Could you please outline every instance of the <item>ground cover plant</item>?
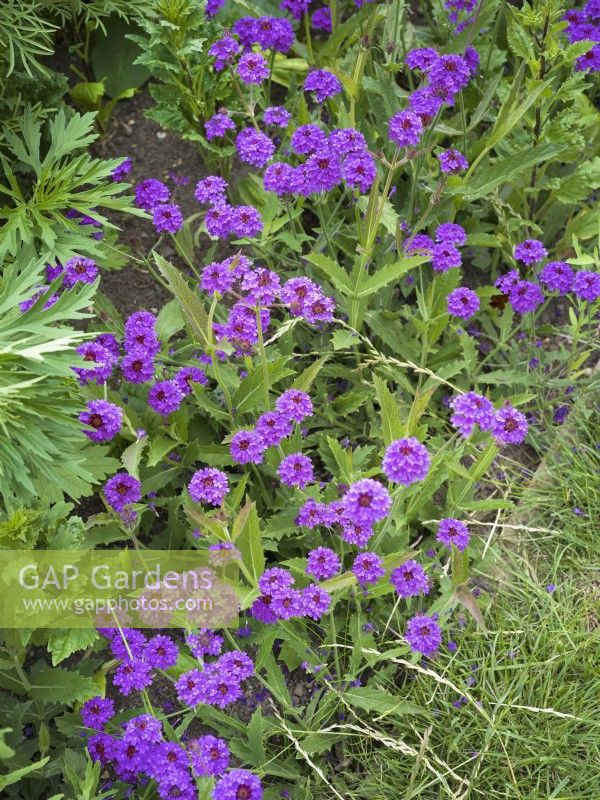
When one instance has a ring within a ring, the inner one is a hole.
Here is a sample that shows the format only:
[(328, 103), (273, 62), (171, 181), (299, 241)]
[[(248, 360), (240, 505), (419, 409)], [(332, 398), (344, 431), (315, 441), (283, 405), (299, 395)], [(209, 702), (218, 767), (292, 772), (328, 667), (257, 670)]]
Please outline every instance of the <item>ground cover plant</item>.
[[(0, 63), (4, 72), (0, 230), (0, 548), (7, 550), (196, 550), (239, 567), (239, 628), (134, 629), (125, 617), (86, 628), (4, 630), (0, 660), (1, 788), (8, 798), (209, 798), (229, 800), (389, 797), (594, 797), (598, 784), (597, 674), (593, 520), (598, 511), (597, 362), (600, 155), (598, 97), (600, 5), (592, 0), (577, 9), (557, 0), (514, 5), (497, 0), (391, 3), (156, 0), (55, 3), (12, 0), (0, 10)], [(133, 152), (111, 150), (111, 130), (132, 128), (128, 103), (141, 95), (158, 142), (186, 142), (188, 160), (169, 170), (166, 144), (142, 175)], [(150, 280), (161, 304), (145, 306), (137, 289)]]

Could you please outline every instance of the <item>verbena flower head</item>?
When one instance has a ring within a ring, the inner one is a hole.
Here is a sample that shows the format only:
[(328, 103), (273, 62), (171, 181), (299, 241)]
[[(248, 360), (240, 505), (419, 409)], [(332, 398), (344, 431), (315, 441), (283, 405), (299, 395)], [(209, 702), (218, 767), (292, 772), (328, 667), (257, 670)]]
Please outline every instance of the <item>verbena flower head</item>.
[(304, 615), (304, 606), (302, 592), (297, 589), (289, 588), (284, 590), (279, 591), (272, 596), (272, 600), (270, 607), (272, 611), (278, 619), (287, 620)]
[(326, 580), (333, 577), (340, 572), (341, 563), (338, 555), (332, 549), (325, 547), (319, 547), (310, 551), (308, 555), (307, 562), (306, 573), (318, 580)]
[(442, 633), (435, 617), (422, 614), (417, 614), (408, 621), (405, 634), (405, 637), (410, 647), (413, 651), (429, 657), (434, 655), (440, 646), (442, 641)]
[(397, 113), (389, 120), (388, 127), (388, 138), (399, 147), (411, 146), (415, 146), (419, 143), (421, 135), (423, 131), (423, 125), (420, 117), (414, 111), (406, 110)]
[(205, 502), (215, 506), (221, 506), (225, 497), (229, 490), (228, 476), (225, 473), (215, 468), (208, 467), (195, 472), (188, 485), (188, 491), (191, 497), (194, 502)]
[(348, 154), (344, 159), (342, 163), (342, 176), (347, 185), (352, 188), (357, 187), (361, 193), (367, 192), (375, 179), (377, 172), (377, 168), (374, 160), (368, 152), (364, 151), (355, 151)]
[(237, 72), (243, 82), (249, 85), (254, 84), (258, 85), (269, 76), (269, 67), (267, 61), (260, 53), (250, 51), (241, 56), (237, 66)]
[(519, 280), (511, 288), (509, 292), (509, 300), (514, 310), (521, 314), (529, 313), (535, 311), (544, 301), (544, 295), (538, 284), (525, 280)]
[(211, 776), (221, 776), (227, 770), (230, 760), (230, 753), (227, 744), (224, 740), (209, 734), (187, 742), (187, 749), (192, 765), (194, 772), (198, 777)]
[(256, 20), (253, 29), (253, 43), (259, 44), (261, 48), (275, 50), (284, 53), (288, 52), (292, 45), (295, 37), (293, 27), (289, 20), (282, 18), (267, 16), (262, 16)]
[(557, 292), (561, 295), (565, 295), (572, 289), (574, 277), (574, 272), (570, 265), (565, 262), (556, 261), (552, 262), (548, 262), (539, 273), (539, 280), (545, 285), (548, 290)]
[(291, 113), (281, 106), (271, 106), (266, 108), (263, 114), (263, 120), (266, 125), (274, 126), (284, 128), (286, 128), (291, 118)]
[(411, 50), (407, 54), (405, 60), (406, 65), (412, 70), (419, 70), (423, 72), (427, 72), (439, 58), (439, 55), (435, 49), (431, 48), (420, 48)]
[(371, 552), (365, 552), (360, 554), (356, 557), (352, 566), (352, 571), (356, 577), (359, 585), (363, 588), (371, 584), (377, 583), (379, 579), (385, 575), (385, 569), (383, 565), (383, 559), (375, 553)]
[(442, 173), (449, 174), (457, 174), (466, 170), (467, 170), (469, 165), (467, 160), (461, 152), (455, 149), (449, 149), (437, 155), (440, 165), (440, 169)]
[(204, 123), (206, 139), (210, 141), (214, 139), (224, 137), (229, 130), (235, 131), (236, 127), (235, 124), (223, 108)]
[(224, 261), (222, 262), (213, 262), (205, 266), (202, 271), (200, 285), (203, 290), (211, 295), (216, 294), (225, 294), (230, 291), (234, 284), (235, 280), (235, 275), (228, 264)]
[(132, 169), (132, 162), (131, 158), (127, 157), (121, 164), (114, 169), (111, 176), (113, 181), (118, 182), (123, 181), (127, 175)]
[(226, 194), (226, 190), (229, 184), (222, 177), (211, 175), (201, 180), (196, 184), (194, 196), (199, 203), (210, 205), (223, 205), (227, 203)]
[(422, 253), (431, 256), (435, 245), (432, 239), (427, 234), (417, 234), (408, 240), (404, 247), (404, 249), (407, 254), (418, 253)]
[(189, 634), (186, 638), (186, 643), (195, 657), (201, 659), (205, 655), (218, 656), (221, 652), (224, 641), (223, 637), (217, 635), (213, 630), (207, 629), (200, 629), (199, 634)]
[(233, 234), (234, 208), (224, 202), (223, 204), (215, 205), (208, 210), (205, 215), (205, 225), (208, 233), (211, 237), (224, 239)]
[(332, 30), (332, 24), (331, 13), (330, 8), (324, 7), (315, 10), (311, 16), (311, 25), (313, 29), (317, 31), (320, 30), (330, 33)]
[(434, 118), (437, 113), (443, 105), (443, 99), (436, 94), (432, 88), (426, 86), (411, 93), (408, 98), (409, 110), (418, 116), (423, 126), (428, 125)]
[(426, 595), (429, 591), (429, 583), (426, 573), (422, 566), (413, 560), (409, 560), (400, 566), (392, 570), (390, 576), (390, 581), (394, 587), (398, 595), (404, 599), (422, 594)]
[(379, 482), (373, 479), (365, 478), (352, 484), (342, 499), (345, 514), (348, 520), (354, 521), (361, 525), (369, 526), (387, 516), (391, 507), (391, 500), (388, 490)]
[(263, 228), (262, 218), (258, 210), (252, 206), (243, 205), (234, 207), (232, 217), (232, 229), (236, 236), (240, 238), (252, 238), (258, 236), (261, 232)]
[(300, 509), (296, 518), (295, 525), (304, 526), (312, 529), (320, 525), (330, 525), (332, 522), (332, 517), (330, 509), (326, 504), (318, 502), (312, 498), (309, 498)]
[(143, 714), (132, 718), (124, 724), (125, 739), (140, 740), (144, 742), (157, 743), (162, 740), (162, 722), (150, 714)]
[(85, 702), (81, 709), (81, 715), (83, 724), (87, 727), (97, 730), (102, 730), (104, 726), (114, 715), (115, 711), (113, 701), (109, 698), (104, 698), (97, 696)]
[(113, 675), (113, 683), (124, 696), (128, 696), (132, 691), (141, 691), (151, 684), (152, 680), (151, 666), (144, 661), (127, 659), (122, 662)]
[(139, 502), (142, 496), (141, 491), (141, 482), (128, 473), (123, 471), (116, 474), (107, 481), (104, 486), (104, 491), (106, 499), (111, 507), (120, 512), (124, 510), (127, 505)]
[(342, 90), (341, 84), (337, 77), (328, 70), (319, 69), (312, 71), (308, 74), (304, 84), (304, 90), (314, 92), (318, 103), (322, 103), (329, 98), (333, 97)]
[(454, 223), (449, 222), (440, 224), (436, 229), (435, 234), (436, 242), (449, 244), (458, 247), (463, 246), (467, 240), (467, 235), (464, 229), (461, 225)]
[(448, 313), (463, 319), (468, 319), (474, 315), (480, 308), (480, 302), (477, 294), (473, 291), (465, 287), (460, 287), (448, 293), (447, 300), (447, 307)]
[(256, 431), (260, 436), (265, 445), (269, 447), (274, 446), (278, 446), (282, 440), (290, 436), (293, 431), (293, 425), (289, 418), (276, 411), (266, 412), (257, 419), (255, 427)]
[(153, 410), (157, 413), (166, 416), (175, 411), (179, 408), (184, 397), (184, 395), (177, 381), (173, 380), (167, 380), (156, 383), (152, 386), (148, 393), (148, 403)]
[(367, 143), (363, 134), (354, 128), (337, 128), (330, 132), (328, 141), (329, 145), (337, 152), (342, 155), (347, 155), (350, 153), (367, 151)]
[(265, 134), (253, 128), (246, 128), (239, 132), (236, 138), (236, 147), (240, 160), (251, 165), (258, 167), (264, 167), (273, 156), (275, 150), (275, 146), (269, 137)]
[(306, 183), (310, 193), (313, 194), (323, 191), (329, 191), (339, 184), (342, 179), (341, 164), (338, 155), (329, 146), (324, 146), (308, 157), (304, 168)]
[(520, 276), (518, 270), (511, 270), (503, 275), (501, 275), (495, 282), (495, 286), (503, 293), (507, 295), (510, 293), (511, 289), (515, 287), (520, 280)]
[(366, 548), (370, 539), (373, 535), (374, 531), (371, 523), (362, 523), (348, 519), (342, 520), (342, 527), (340, 535), (343, 540), (360, 548)]
[(215, 16), (218, 12), (224, 5), (224, 0), (207, 0), (205, 8), (205, 13), (207, 17), (211, 18)]
[(261, 782), (257, 776), (250, 772), (244, 769), (233, 769), (228, 772), (217, 782), (213, 791), (213, 800), (262, 800), (263, 795)]
[(153, 224), (156, 231), (160, 233), (175, 233), (183, 227), (183, 216), (179, 205), (171, 203), (166, 203), (153, 208)]
[(492, 422), (491, 431), (496, 440), (500, 445), (519, 444), (525, 440), (527, 434), (528, 426), (525, 415), (517, 410), (508, 402), (496, 411)]
[(600, 274), (582, 270), (575, 273), (572, 290), (580, 298), (590, 303), (595, 302), (600, 296)]
[(77, 282), (89, 284), (93, 283), (96, 279), (99, 273), (98, 267), (92, 259), (77, 256), (65, 262), (63, 285), (68, 288), (74, 286)]
[(150, 178), (143, 181), (136, 186), (134, 191), (135, 197), (135, 203), (138, 207), (150, 212), (157, 206), (170, 200), (171, 193), (167, 186), (158, 179)]
[(258, 584), (259, 588), (263, 594), (274, 595), (287, 590), (293, 586), (294, 578), (290, 572), (280, 567), (273, 567), (266, 570), (258, 580)]
[(382, 470), (389, 480), (408, 486), (415, 482), (423, 480), (427, 475), (430, 465), (430, 457), (426, 448), (414, 437), (408, 437), (393, 441), (386, 449), (382, 463)]
[(136, 384), (149, 382), (154, 377), (155, 367), (152, 353), (140, 347), (136, 347), (126, 353), (122, 361), (121, 366), (123, 374), (128, 381)]
[(438, 272), (444, 272), (450, 269), (460, 267), (462, 263), (460, 251), (452, 245), (445, 242), (434, 244), (432, 251), (432, 265), (434, 270)]
[(282, 482), (288, 486), (295, 486), (303, 488), (314, 480), (314, 471), (311, 459), (301, 453), (293, 453), (283, 458), (278, 467), (278, 474)]
[(310, 154), (325, 146), (327, 142), (327, 138), (325, 133), (318, 125), (312, 124), (307, 124), (297, 128), (292, 135), (291, 140), (291, 146), (296, 153), (301, 155)]
[(329, 609), (331, 605), (331, 597), (329, 593), (321, 587), (314, 585), (310, 585), (302, 590), (302, 596), (303, 614), (315, 620), (319, 620)]
[(276, 410), (289, 419), (300, 422), (313, 414), (313, 405), (309, 395), (300, 390), (294, 389), (288, 389), (276, 400)]
[(232, 437), (230, 445), (230, 454), (234, 461), (240, 464), (253, 463), (257, 464), (262, 462), (264, 453), (266, 446), (259, 434), (253, 430), (240, 430)]
[(73, 370), (77, 375), (82, 384), (86, 384), (93, 381), (99, 384), (104, 383), (112, 374), (114, 366), (117, 360), (114, 354), (102, 346), (94, 342), (85, 342), (77, 347), (75, 351), (89, 366), (83, 368), (74, 366)]
[(469, 530), (463, 522), (452, 518), (444, 518), (439, 524), (436, 536), (436, 540), (451, 549), (453, 545), (462, 552), (468, 546), (470, 538)]
[(110, 402), (101, 399), (88, 401), (86, 410), (79, 415), (79, 420), (83, 423), (90, 426), (93, 430), (84, 430), (85, 435), (91, 440), (95, 442), (107, 441), (113, 438), (121, 429), (123, 414), (122, 409), (118, 406)]
[[(452, 54), (450, 55), (443, 55), (434, 60), (428, 71), (428, 78), (431, 85), (434, 89), (442, 92), (448, 97), (457, 93), (467, 85), (471, 76), (471, 72), (466, 60), (461, 56)], [(451, 98), (447, 97), (447, 101)]]
[(477, 424), (481, 430), (489, 430), (493, 421), (494, 409), (490, 400), (475, 392), (470, 391), (451, 399), (450, 406), (454, 412), (451, 417), (451, 424), (460, 431), (461, 434), (466, 437), (470, 436)]
[(183, 367), (175, 373), (174, 378), (182, 392), (184, 396), (192, 394), (192, 384), (197, 383), (204, 385), (208, 384), (208, 379), (205, 372), (201, 369), (197, 367)]
[(177, 646), (173, 640), (166, 635), (158, 634), (150, 638), (144, 648), (143, 655), (144, 660), (152, 667), (159, 669), (166, 670), (175, 665), (177, 661), (179, 651)]
[(215, 60), (214, 65), (216, 71), (221, 71), (232, 62), (239, 51), (239, 45), (237, 41), (230, 36), (226, 36), (213, 44), (209, 50), (209, 55), (213, 56)]
[(296, 168), (284, 162), (276, 162), (267, 166), (263, 176), (263, 184), (265, 191), (269, 191), (273, 192), (278, 196), (282, 196), (294, 193), (296, 184), (295, 175)]
[(531, 265), (541, 261), (548, 255), (547, 251), (542, 242), (538, 240), (529, 239), (515, 246), (513, 254), (515, 259), (527, 265)]

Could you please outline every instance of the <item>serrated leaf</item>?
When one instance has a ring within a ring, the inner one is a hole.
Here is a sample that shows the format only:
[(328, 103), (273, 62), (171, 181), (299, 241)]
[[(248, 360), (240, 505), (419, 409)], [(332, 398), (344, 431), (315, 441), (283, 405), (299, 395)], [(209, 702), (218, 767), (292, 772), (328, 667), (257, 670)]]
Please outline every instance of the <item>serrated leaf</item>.
[(239, 521), (239, 531), (235, 538), (235, 543), (241, 554), (243, 564), (256, 585), (265, 568), (265, 557), (261, 540), (260, 525), (255, 503), (251, 502), (245, 505), (238, 514)]
[(380, 408), (382, 420), (382, 434), (385, 446), (387, 446), (396, 440), (403, 437), (405, 428), (401, 418), (398, 402), (389, 389), (386, 382), (374, 373), (373, 380)]
[(393, 281), (397, 281), (404, 275), (413, 268), (425, 262), (426, 258), (419, 256), (401, 259), (380, 269), (373, 275), (369, 276), (367, 280), (363, 282), (360, 291), (355, 295), (359, 298), (368, 297), (380, 289)]
[(42, 671), (32, 678), (28, 693), (33, 700), (48, 703), (60, 703), (66, 705), (71, 705), (76, 702), (84, 702), (98, 694), (98, 689), (92, 678), (82, 675), (76, 670), (68, 670), (60, 668), (50, 668)]
[(73, 653), (91, 646), (99, 637), (98, 632), (94, 629), (78, 628), (80, 629), (61, 629), (52, 631), (48, 640), (48, 650), (52, 655), (52, 663), (54, 667), (67, 658)]

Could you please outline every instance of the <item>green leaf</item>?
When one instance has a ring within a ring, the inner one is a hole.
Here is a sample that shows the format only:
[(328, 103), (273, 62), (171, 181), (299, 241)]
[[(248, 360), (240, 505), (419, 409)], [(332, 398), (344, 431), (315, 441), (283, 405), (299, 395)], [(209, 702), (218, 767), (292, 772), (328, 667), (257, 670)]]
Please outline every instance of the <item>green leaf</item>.
[(261, 541), (260, 526), (255, 504), (251, 502), (242, 507), (234, 522), (234, 533), (232, 537), (241, 554), (243, 563), (252, 579), (257, 583), (265, 568), (265, 556)]
[(362, 286), (356, 297), (361, 298), (368, 297), (384, 286), (393, 281), (397, 281), (411, 269), (423, 263), (426, 259), (420, 256), (416, 257), (404, 258), (380, 268), (374, 275), (369, 276), (367, 280), (362, 282)]
[(320, 358), (300, 373), (292, 384), (293, 388), (306, 392), (308, 393), (315, 379), (327, 360), (329, 356), (325, 355)]
[(49, 756), (48, 756), (34, 763), (4, 775), (0, 775), (0, 790), (2, 790), (9, 786), (22, 780), (25, 776), (42, 768), (49, 760)]
[(427, 713), (423, 708), (392, 695), (380, 688), (366, 686), (349, 689), (344, 692), (344, 699), (352, 705), (383, 717), (391, 715), (396, 716), (414, 715)]
[(177, 332), (183, 329), (185, 322), (180, 305), (176, 299), (172, 299), (162, 307), (158, 315), (156, 326), (157, 335), (160, 340), (167, 341)]
[(121, 453), (121, 461), (126, 470), (132, 475), (137, 478), (142, 454), (147, 442), (147, 437), (142, 437), (131, 444)]
[(48, 703), (60, 703), (66, 705), (71, 705), (76, 702), (84, 702), (98, 694), (98, 686), (91, 678), (80, 674), (77, 670), (68, 670), (60, 668), (49, 668), (32, 677), (28, 693), (33, 700)]
[(265, 380), (267, 380), (267, 392), (276, 383), (286, 377), (293, 374), (293, 371), (286, 366), (291, 356), (283, 356), (267, 363), (267, 374), (266, 377), (262, 365), (259, 365), (248, 373), (248, 374), (241, 382), (233, 397), (233, 405), (239, 414), (259, 408), (263, 402), (265, 390)]
[(192, 334), (196, 341), (203, 346), (211, 345), (212, 339), (212, 333), (209, 329), (208, 315), (200, 298), (190, 287), (182, 272), (156, 252), (153, 254), (159, 270), (167, 282), (170, 290), (180, 303), (184, 316)]
[(342, 294), (351, 295), (353, 290), (350, 279), (350, 275), (339, 265), (327, 256), (319, 253), (316, 253), (305, 256), (305, 259), (317, 267), (331, 282)]
[(48, 650), (52, 655), (52, 665), (56, 666), (75, 652), (85, 649), (92, 645), (99, 637), (98, 632), (94, 629), (79, 628), (81, 629), (61, 629), (52, 631), (48, 640)]
[(398, 403), (396, 399), (389, 389), (386, 382), (376, 374), (373, 374), (373, 380), (380, 408), (382, 420), (382, 434), (385, 446), (396, 440), (403, 437), (405, 428), (400, 415), (400, 411)]
[(140, 46), (127, 37), (140, 29), (115, 15), (104, 21), (105, 32), (98, 27), (92, 37), (90, 61), (95, 76), (98, 81), (103, 81), (108, 95), (115, 98), (127, 89), (138, 88), (150, 77), (150, 72), (144, 65), (134, 63), (141, 53)]
[(69, 91), (70, 96), (76, 105), (80, 106), (86, 111), (91, 111), (100, 109), (102, 99), (105, 93), (105, 88), (103, 82), (79, 82), (72, 87)]

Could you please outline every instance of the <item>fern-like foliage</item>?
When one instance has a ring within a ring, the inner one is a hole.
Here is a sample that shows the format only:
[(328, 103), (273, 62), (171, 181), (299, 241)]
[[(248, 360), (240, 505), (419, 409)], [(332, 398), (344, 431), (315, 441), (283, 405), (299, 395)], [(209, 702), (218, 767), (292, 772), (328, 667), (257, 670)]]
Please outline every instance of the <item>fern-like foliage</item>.
[(36, 74), (47, 72), (47, 68), (39, 61), (41, 57), (49, 55), (53, 52), (53, 36), (58, 26), (54, 24), (41, 12), (40, 3), (35, 0), (3, 0), (0, 4), (0, 64), (4, 78), (8, 77), (15, 69), (22, 69), (30, 78)]
[(20, 312), (19, 303), (31, 295), (40, 281), (44, 263), (35, 257), (30, 247), (21, 249), (18, 258), (7, 266), (0, 281), (0, 497), (8, 510), (33, 505), (40, 496), (60, 502), (65, 494), (74, 499), (90, 494), (93, 485), (116, 469), (118, 462), (106, 456), (106, 448), (91, 444), (83, 434), (78, 414), (85, 405), (71, 367), (85, 364), (73, 350), (87, 335), (75, 329), (71, 323), (87, 318), (96, 285), (82, 285), (63, 292), (55, 304), (44, 310), (45, 295), (26, 313)]
[(94, 114), (68, 114), (62, 109), (48, 122), (48, 146), (43, 146), (42, 125), (29, 107), (23, 116), (19, 131), (6, 131), (6, 146), (1, 158), (8, 185), (0, 185), (0, 192), (7, 200), (7, 204), (0, 208), (0, 249), (0, 259), (9, 254), (14, 256), (22, 246), (33, 244), (44, 258), (64, 260), (75, 254), (97, 255), (101, 250), (97, 242), (82, 231), (77, 220), (67, 217), (68, 210), (74, 209), (82, 214), (92, 216), (105, 227), (116, 228), (99, 209), (119, 210), (137, 214), (143, 213), (133, 207), (131, 198), (121, 195), (128, 184), (112, 182), (111, 173), (123, 159), (97, 159), (85, 149), (98, 137), (93, 128)]

